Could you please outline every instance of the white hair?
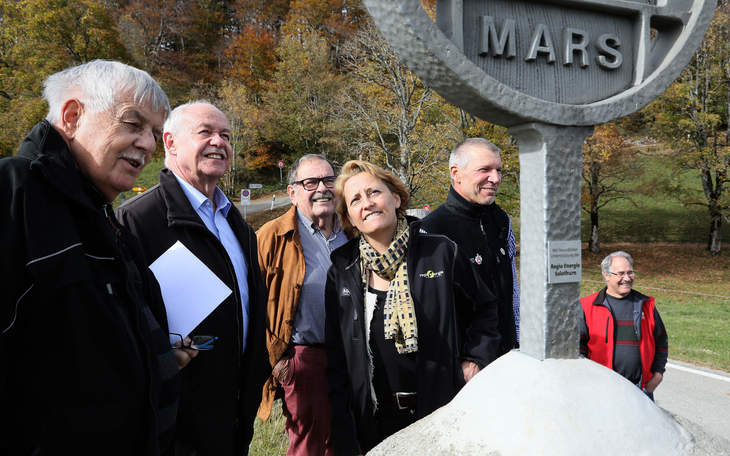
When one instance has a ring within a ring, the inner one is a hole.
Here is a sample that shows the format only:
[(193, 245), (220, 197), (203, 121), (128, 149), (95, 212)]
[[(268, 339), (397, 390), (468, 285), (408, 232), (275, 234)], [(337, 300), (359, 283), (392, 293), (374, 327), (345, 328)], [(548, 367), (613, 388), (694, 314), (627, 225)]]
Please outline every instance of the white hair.
[(455, 146), (450, 155), (449, 162), (449, 168), (456, 166), (463, 169), (468, 165), (470, 158), (470, 154), (465, 152), (468, 147), (481, 147), (499, 156), (501, 152), (500, 148), (490, 141), (483, 138), (476, 137), (474, 138), (468, 138), (456, 146)]
[(163, 110), (167, 114), (170, 110), (168, 98), (160, 86), (147, 72), (116, 61), (102, 60), (94, 60), (83, 64), (60, 71), (47, 77), (44, 82), (43, 95), (49, 106), (49, 110), (46, 118), (50, 123), (54, 124), (60, 121), (62, 106), (74, 90), (78, 90), (81, 94), (79, 98), (88, 112), (97, 113), (109, 110), (118, 102), (120, 96), (131, 93), (135, 104), (147, 104), (155, 111)]
[[(184, 112), (188, 107), (201, 104), (210, 106), (220, 111), (221, 110), (205, 99), (199, 99), (197, 100), (189, 101), (174, 108), (167, 117), (163, 125), (163, 138), (165, 133), (169, 132), (175, 135), (179, 134), (184, 116)], [(164, 162), (165, 166), (169, 168), (168, 164), (169, 156), (169, 152), (166, 145), (163, 140), (165, 152), (165, 157)]]
[(601, 263), (601, 269), (603, 274), (606, 275), (612, 272), (611, 270), (611, 266), (613, 258), (617, 257), (621, 257), (626, 259), (630, 264), (632, 268), (634, 264), (631, 255), (626, 252), (622, 251), (615, 251), (606, 256)]

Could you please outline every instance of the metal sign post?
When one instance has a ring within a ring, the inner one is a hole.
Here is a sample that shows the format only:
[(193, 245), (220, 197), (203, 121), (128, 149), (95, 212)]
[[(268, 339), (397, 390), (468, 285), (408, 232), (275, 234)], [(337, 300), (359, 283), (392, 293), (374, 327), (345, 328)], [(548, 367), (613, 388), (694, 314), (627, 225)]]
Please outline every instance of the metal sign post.
[[(520, 348), (487, 367), (451, 403), (422, 420), (432, 425), (417, 430), (398, 452), (393, 445), (415, 425), (383, 442), (381, 454), (421, 455), (425, 453), (474, 454), (582, 454), (558, 450), (563, 441), (580, 442), (574, 447), (584, 449), (596, 442), (594, 426), (603, 426), (590, 416), (602, 402), (602, 415), (618, 426), (612, 433), (629, 439), (636, 454), (652, 454), (658, 434), (675, 449), (691, 443), (676, 422), (668, 424), (639, 390), (592, 361), (577, 359), (579, 346), (580, 218), (580, 197), (583, 143), (596, 125), (630, 114), (660, 95), (686, 66), (702, 40), (714, 12), (716, 0), (438, 0), (435, 24), (416, 0), (362, 0), (386, 39), (409, 68), (448, 101), (487, 121), (506, 126), (519, 145), (521, 210), (521, 259)], [(479, 401), (496, 390), (513, 415), (524, 419), (506, 420), (504, 413), (491, 411), (498, 399)], [(533, 387), (537, 378), (538, 385), (549, 385), (548, 397), (536, 399)], [(521, 451), (502, 451), (518, 439), (530, 444)], [(515, 368), (511, 384), (499, 383), (500, 373)], [(452, 416), (440, 412), (453, 405), (457, 408)], [(628, 424), (639, 415), (640, 426)], [(535, 429), (551, 429), (541, 436)]]
[[(714, 11), (716, 0), (437, 0), (436, 24), (423, 10), (419, 0), (363, 0), (385, 38), (404, 61), (425, 82), (452, 103), (485, 120), (508, 127), (519, 144), (521, 171), (521, 351), (538, 358), (574, 358), (578, 356), (578, 306), (580, 274), (578, 268), (565, 266), (580, 264), (580, 251), (551, 253), (551, 247), (564, 243), (562, 248), (580, 243), (580, 191), (583, 141), (591, 134), (594, 126), (635, 112), (663, 92), (689, 62), (703, 38)], [(568, 255), (564, 262), (558, 255)]]
[(283, 185), (283, 169), (285, 165), (284, 161), (283, 160), (279, 160), (277, 164), (278, 167), (280, 172), (280, 185)]
[(243, 214), (245, 220), (247, 213), (247, 207), (250, 205), (251, 201), (251, 191), (248, 189), (243, 188), (245, 189), (241, 189), (241, 195), (240, 202), (243, 208)]

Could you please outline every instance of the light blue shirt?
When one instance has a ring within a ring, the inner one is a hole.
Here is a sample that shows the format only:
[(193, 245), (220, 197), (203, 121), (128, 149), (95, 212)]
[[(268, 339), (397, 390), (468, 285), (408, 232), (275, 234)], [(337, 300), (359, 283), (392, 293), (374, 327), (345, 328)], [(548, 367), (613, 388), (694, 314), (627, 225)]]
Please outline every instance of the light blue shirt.
[(347, 242), (346, 234), (341, 230), (337, 217), (334, 217), (334, 223), (332, 231), (328, 238), (314, 225), (312, 221), (297, 210), (298, 229), (305, 263), (305, 275), (294, 321), (292, 336), (292, 343), (308, 345), (324, 343), (325, 339), (324, 327), (325, 323), (325, 302), (324, 295), (328, 269), (331, 265), (330, 255), (333, 250)]
[(247, 279), (248, 269), (243, 251), (237, 239), (226, 218), (232, 204), (217, 186), (214, 192), (214, 197), (216, 209), (213, 213), (213, 203), (197, 189), (174, 173), (185, 195), (194, 209), (210, 232), (214, 234), (221, 243), (226, 251), (234, 269), (241, 299), (242, 315), (242, 339), (243, 343), (242, 350), (246, 349), (249, 319), (249, 295)]

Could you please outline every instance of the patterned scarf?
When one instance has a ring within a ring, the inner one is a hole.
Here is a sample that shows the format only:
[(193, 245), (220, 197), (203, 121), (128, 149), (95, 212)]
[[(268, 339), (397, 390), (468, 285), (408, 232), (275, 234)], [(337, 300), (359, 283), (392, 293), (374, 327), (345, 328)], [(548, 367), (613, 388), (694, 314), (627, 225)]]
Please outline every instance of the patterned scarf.
[(382, 254), (378, 252), (361, 236), (359, 244), (363, 287), (367, 289), (370, 271), (374, 272), (390, 282), (384, 306), (384, 327), (385, 339), (393, 339), (398, 353), (413, 353), (417, 351), (417, 326), (414, 305), (410, 292), (407, 268), (406, 253), (409, 236), (409, 227), (404, 217), (398, 219), (395, 237), (386, 251)]

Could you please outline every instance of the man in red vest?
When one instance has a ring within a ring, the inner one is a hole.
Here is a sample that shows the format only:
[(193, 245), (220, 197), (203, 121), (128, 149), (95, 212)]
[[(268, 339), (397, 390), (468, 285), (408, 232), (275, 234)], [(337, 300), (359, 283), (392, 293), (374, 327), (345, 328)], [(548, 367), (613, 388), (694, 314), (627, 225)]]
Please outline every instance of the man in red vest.
[(582, 355), (617, 372), (642, 389), (653, 401), (653, 393), (662, 380), (668, 356), (668, 337), (653, 297), (643, 295), (632, 288), (635, 277), (632, 257), (626, 252), (619, 251), (609, 254), (600, 265), (607, 285), (602, 290), (589, 296), (581, 298), (580, 303), (583, 310), (581, 325), (580, 350)]

